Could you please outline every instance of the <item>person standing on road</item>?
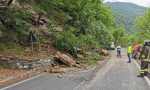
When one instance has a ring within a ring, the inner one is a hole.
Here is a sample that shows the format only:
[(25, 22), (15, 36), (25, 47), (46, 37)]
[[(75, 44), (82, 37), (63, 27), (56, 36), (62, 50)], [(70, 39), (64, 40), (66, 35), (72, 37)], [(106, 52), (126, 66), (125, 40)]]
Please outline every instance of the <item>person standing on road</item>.
[(120, 57), (121, 59), (121, 46), (119, 44), (117, 47), (117, 58)]
[(131, 63), (131, 59), (132, 47), (130, 44), (127, 49), (128, 62), (129, 63)]
[(150, 58), (150, 41), (146, 41), (142, 51), (140, 55), (139, 61), (140, 59), (141, 61), (141, 68), (140, 75), (136, 76), (138, 77), (140, 77), (147, 76), (149, 74), (148, 70), (148, 66)]

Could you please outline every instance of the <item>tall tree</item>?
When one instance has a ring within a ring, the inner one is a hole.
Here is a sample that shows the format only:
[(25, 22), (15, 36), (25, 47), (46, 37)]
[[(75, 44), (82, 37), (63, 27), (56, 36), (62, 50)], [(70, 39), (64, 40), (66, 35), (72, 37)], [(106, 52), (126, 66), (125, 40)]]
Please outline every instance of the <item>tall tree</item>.
[(143, 15), (137, 18), (136, 22), (135, 20), (135, 25), (134, 25), (137, 30), (141, 32), (148, 33), (146, 32), (150, 32), (150, 7), (147, 12)]

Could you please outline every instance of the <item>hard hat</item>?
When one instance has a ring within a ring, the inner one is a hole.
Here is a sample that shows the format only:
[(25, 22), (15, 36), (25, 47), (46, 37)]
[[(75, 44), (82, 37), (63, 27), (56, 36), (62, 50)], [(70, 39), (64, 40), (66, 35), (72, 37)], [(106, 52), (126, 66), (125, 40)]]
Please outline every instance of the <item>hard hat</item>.
[(150, 40), (144, 40), (144, 44), (148, 46), (150, 46)]
[(150, 43), (150, 40), (144, 40), (144, 43)]

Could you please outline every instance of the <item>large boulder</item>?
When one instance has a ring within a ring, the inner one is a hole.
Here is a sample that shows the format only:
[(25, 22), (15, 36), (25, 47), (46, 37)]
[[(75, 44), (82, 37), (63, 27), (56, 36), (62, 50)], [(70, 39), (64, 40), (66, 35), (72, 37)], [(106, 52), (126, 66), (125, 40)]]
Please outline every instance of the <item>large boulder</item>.
[(55, 56), (55, 58), (59, 60), (68, 66), (70, 66), (70, 67), (76, 64), (76, 63), (72, 58), (65, 54), (63, 54), (59, 52), (57, 52)]

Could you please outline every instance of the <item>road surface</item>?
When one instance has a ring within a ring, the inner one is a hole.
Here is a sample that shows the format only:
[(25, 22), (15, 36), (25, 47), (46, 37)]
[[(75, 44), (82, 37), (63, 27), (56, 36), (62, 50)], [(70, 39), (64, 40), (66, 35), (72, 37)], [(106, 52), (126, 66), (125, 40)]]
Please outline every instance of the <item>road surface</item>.
[(58, 78), (57, 76), (59, 75), (55, 74), (44, 74), (38, 77), (15, 84), (5, 88), (0, 89), (3, 90), (150, 90), (150, 87), (144, 78), (140, 78), (136, 77), (139, 72), (138, 68), (137, 67), (133, 61), (132, 62), (131, 64), (127, 63), (127, 57), (125, 54), (125, 50), (122, 57), (123, 58), (116, 58), (115, 51), (113, 54), (111, 60), (108, 61), (106, 65), (95, 74), (93, 76), (93, 74), (92, 70), (91, 70), (87, 72), (83, 72), (72, 74), (68, 74), (63, 76), (63, 78)]

